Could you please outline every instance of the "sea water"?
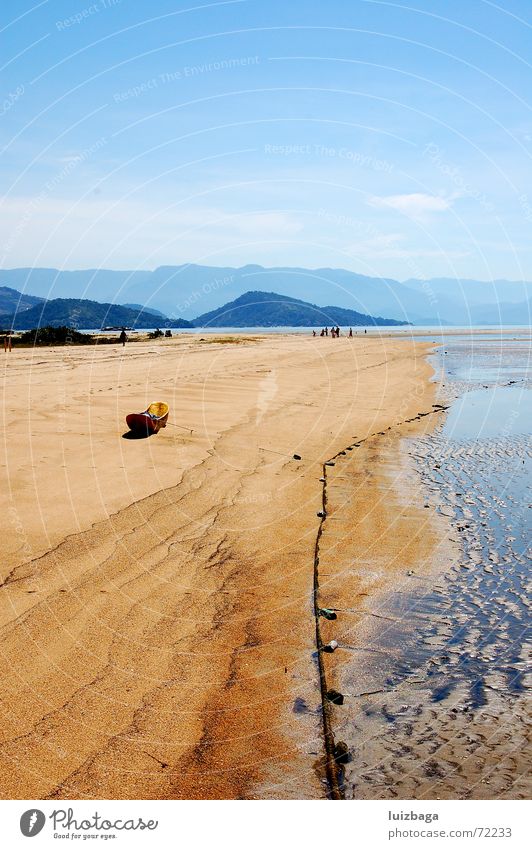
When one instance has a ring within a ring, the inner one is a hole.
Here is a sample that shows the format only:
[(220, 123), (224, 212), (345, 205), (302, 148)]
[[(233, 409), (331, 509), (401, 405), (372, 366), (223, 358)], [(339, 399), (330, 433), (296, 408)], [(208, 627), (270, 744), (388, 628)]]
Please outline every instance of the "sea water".
[[(354, 720), (363, 743), (345, 772), (346, 795), (363, 798), (448, 797), (518, 795), (519, 778), (511, 752), (526, 732), (525, 689), (530, 650), (529, 615), (532, 520), (532, 398), (530, 341), (507, 339), (487, 344), (484, 339), (445, 339), (434, 356), (435, 377), (450, 408), (445, 420), (429, 436), (404, 440), (404, 448), (415, 460), (424, 499), (448, 526), (453, 555), (451, 567), (436, 577), (413, 575), (383, 602), (378, 612), (388, 618), (374, 633), (370, 645), (376, 653), (360, 689), (384, 693), (360, 702)], [(467, 777), (467, 762), (475, 758), (475, 782)]]

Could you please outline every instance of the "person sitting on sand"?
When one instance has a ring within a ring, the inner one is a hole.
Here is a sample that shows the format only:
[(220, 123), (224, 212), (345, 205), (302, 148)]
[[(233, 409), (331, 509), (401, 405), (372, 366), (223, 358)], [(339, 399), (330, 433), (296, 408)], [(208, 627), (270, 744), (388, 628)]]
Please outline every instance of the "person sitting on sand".
[(119, 337), (119, 341), (121, 342), (124, 348), (127, 340), (127, 336), (124, 328), (123, 327)]

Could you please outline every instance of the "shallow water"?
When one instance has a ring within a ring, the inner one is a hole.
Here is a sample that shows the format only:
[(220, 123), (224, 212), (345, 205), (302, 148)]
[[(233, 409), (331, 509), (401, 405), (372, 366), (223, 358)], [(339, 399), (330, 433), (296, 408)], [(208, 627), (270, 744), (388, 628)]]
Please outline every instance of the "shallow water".
[(517, 798), (529, 792), (524, 785), (527, 719), (525, 694), (529, 655), (530, 541), (532, 537), (532, 399), (529, 346), (513, 340), (487, 350), (484, 344), (464, 346), (460, 341), (440, 348), (437, 378), (454, 400), (444, 424), (428, 437), (405, 440), (405, 448), (414, 459), (428, 506), (446, 517), (459, 555), (449, 571), (434, 579), (415, 574), (378, 610), (390, 620), (375, 633), (371, 641), (372, 661), (363, 669), (365, 690), (382, 692), (361, 702), (356, 724), (362, 743), (345, 772), (346, 795), (358, 798)]
[(496, 386), (488, 389), (484, 388), (470, 391), (455, 401), (445, 423), (442, 433), (442, 438), (455, 440), (474, 439), (481, 440), (494, 437), (505, 438), (515, 435), (530, 433), (532, 418), (532, 391), (521, 386)]
[[(373, 325), (363, 326), (359, 325), (352, 328), (355, 335), (396, 335), (409, 337), (414, 336), (421, 341), (433, 341), (440, 342), (442, 338), (452, 340), (455, 334), (471, 331), (470, 326), (457, 326), (445, 328), (434, 326), (426, 327), (406, 325), (399, 326)], [(320, 330), (322, 326), (280, 326), (212, 327), (172, 328), (172, 335), (189, 334), (204, 335), (205, 333), (224, 334), (262, 334), (266, 333), (279, 334), (303, 334), (311, 336), (313, 330)], [(487, 325), (482, 328), (475, 328), (474, 338), (487, 340), (500, 339), (512, 339), (518, 336), (529, 335), (529, 331), (524, 326), (515, 326)], [(80, 332), (98, 335), (118, 336), (121, 331), (103, 331), (99, 328), (82, 328)], [(136, 328), (130, 332), (134, 334), (145, 334), (151, 332), (154, 328)], [(349, 328), (342, 325), (341, 330), (344, 337)], [(483, 329), (488, 332), (482, 333)]]
[[(495, 673), (500, 673), (510, 691), (522, 692), (523, 653), (528, 627), (528, 547), (530, 538), (532, 493), (531, 483), (532, 456), (524, 438), (507, 441), (502, 445), (498, 440), (486, 442), (482, 453), (465, 443), (448, 451), (444, 443), (436, 437), (418, 445), (419, 456), (435, 464), (427, 472), (428, 481), (439, 486), (444, 503), (443, 512), (451, 507), (455, 515), (453, 524), (460, 539), (463, 556), (453, 569), (426, 592), (392, 600), (390, 608), (401, 621), (399, 631), (409, 617), (416, 619), (415, 640), (399, 663), (404, 669), (425, 675), (434, 702), (444, 701), (459, 684), (469, 694), (468, 703), (473, 709), (486, 703), (485, 682)], [(384, 642), (397, 644), (398, 635), (388, 630)], [(500, 455), (505, 459), (499, 468), (494, 468), (494, 459)]]

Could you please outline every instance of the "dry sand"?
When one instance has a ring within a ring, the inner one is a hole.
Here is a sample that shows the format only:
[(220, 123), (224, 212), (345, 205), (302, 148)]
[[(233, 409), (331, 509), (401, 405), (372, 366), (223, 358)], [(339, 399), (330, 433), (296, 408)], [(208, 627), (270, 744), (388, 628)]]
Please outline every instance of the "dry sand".
[[(380, 591), (408, 564), (420, 561), (428, 568), (441, 531), (433, 513), (411, 498), (406, 506), (390, 497), (390, 483), (383, 462), (404, 432), (421, 434), (432, 427), (434, 390), (424, 344), (387, 338), (317, 339), (296, 336), (254, 337), (239, 342), (191, 337), (116, 347), (17, 350), (4, 359), (3, 557), (0, 613), (3, 690), (1, 702), (1, 796), (9, 798), (313, 798), (325, 796), (322, 723), (313, 602), (314, 558), (322, 496), (322, 463), (354, 442), (370, 438), (349, 454), (349, 475), (362, 476), (353, 490), (354, 512), (323, 541), (320, 580), (325, 602), (340, 601), (349, 581), (349, 596)], [(125, 414), (162, 399), (171, 405), (171, 422), (193, 428), (192, 435), (171, 425), (148, 440), (123, 439)], [(358, 564), (337, 587), (332, 574), (345, 557)], [(330, 469), (330, 485), (342, 488), (341, 464)], [(284, 458), (261, 448), (287, 453)], [(364, 563), (371, 556), (379, 568)]]

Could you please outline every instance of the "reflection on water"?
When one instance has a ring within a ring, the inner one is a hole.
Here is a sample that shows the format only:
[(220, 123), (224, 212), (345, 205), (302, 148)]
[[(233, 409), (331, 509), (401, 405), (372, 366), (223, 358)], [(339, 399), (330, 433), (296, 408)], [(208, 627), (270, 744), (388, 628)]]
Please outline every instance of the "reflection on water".
[(466, 382), (472, 384), (502, 384), (512, 381), (524, 381), (530, 376), (532, 362), (532, 346), (530, 338), (524, 338), (479, 340), (476, 336), (446, 340), (440, 349), (444, 378), (454, 382)]
[[(443, 511), (452, 510), (463, 553), (460, 564), (427, 591), (401, 595), (391, 600), (390, 611), (399, 624), (395, 633), (390, 627), (383, 636), (383, 643), (389, 646), (397, 643), (407, 621), (412, 629), (409, 649), (402, 661), (404, 674), (423, 674), (431, 692), (432, 702), (444, 701), (459, 684), (468, 695), (467, 702), (472, 710), (486, 703), (486, 682), (498, 674), (509, 692), (522, 692), (528, 617), (527, 589), (529, 560), (526, 549), (530, 540), (532, 491), (531, 487), (532, 455), (525, 439), (486, 442), (481, 453), (468, 444), (455, 445), (450, 452), (437, 436), (418, 442), (416, 454), (430, 463), (425, 483), (437, 484), (444, 503)], [(392, 677), (397, 683), (402, 672), (392, 670)]]
[(529, 659), (530, 541), (532, 537), (532, 393), (529, 382), (530, 347), (520, 340), (486, 350), (486, 346), (447, 342), (441, 351), (440, 380), (456, 398), (444, 424), (428, 437), (407, 440), (408, 451), (416, 460), (428, 506), (446, 516), (460, 554), (452, 569), (435, 580), (414, 574), (378, 611), (387, 619), (371, 641), (371, 660), (362, 671), (368, 698), (361, 701), (356, 719), (360, 743), (345, 774), (346, 795), (360, 798), (512, 798), (526, 796), (526, 702), (523, 698)]
[(487, 389), (479, 389), (466, 393), (454, 402), (443, 429), (443, 436), (448, 439), (460, 440), (467, 439), (482, 439), (494, 437), (508, 437), (514, 434), (526, 434), (530, 432), (532, 417), (532, 392), (521, 386), (495, 387)]

